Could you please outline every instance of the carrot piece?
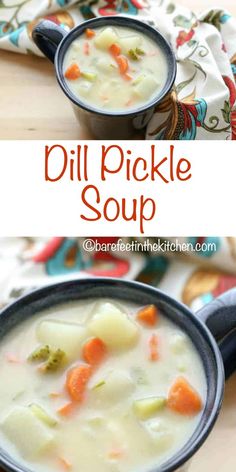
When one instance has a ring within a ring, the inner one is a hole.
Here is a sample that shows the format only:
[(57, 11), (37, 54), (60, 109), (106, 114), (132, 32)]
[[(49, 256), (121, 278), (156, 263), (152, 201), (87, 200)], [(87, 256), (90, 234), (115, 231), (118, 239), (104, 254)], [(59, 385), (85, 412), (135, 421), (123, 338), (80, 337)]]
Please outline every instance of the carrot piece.
[(94, 30), (87, 28), (85, 32), (87, 38), (89, 39), (93, 38), (96, 34)]
[(149, 347), (150, 351), (149, 360), (153, 361), (157, 361), (159, 359), (158, 348), (158, 339), (156, 334), (153, 334), (150, 339), (149, 342)]
[(65, 77), (69, 80), (76, 80), (80, 77), (81, 73), (79, 66), (75, 63), (74, 63), (70, 65), (65, 72)]
[(75, 404), (71, 402), (69, 402), (58, 409), (57, 412), (59, 414), (62, 416), (68, 416), (73, 412)]
[(127, 80), (129, 81), (133, 79), (132, 76), (131, 77), (128, 73), (124, 73), (126, 74), (123, 74), (123, 77)]
[(133, 105), (133, 101), (134, 100), (130, 99), (125, 103), (125, 107), (126, 105), (128, 107)]
[(92, 372), (92, 367), (88, 365), (82, 365), (73, 368), (67, 373), (66, 387), (71, 399), (77, 402), (81, 402), (83, 399), (85, 391), (86, 386), (91, 376)]
[(118, 448), (114, 448), (109, 452), (108, 457), (111, 459), (118, 459), (124, 456), (124, 451), (122, 449)]
[(155, 305), (150, 305), (146, 306), (138, 312), (137, 316), (137, 320), (148, 326), (152, 326), (151, 327), (155, 326), (158, 320), (158, 311)]
[(184, 377), (178, 377), (175, 382), (172, 386), (169, 392), (167, 402), (167, 406), (173, 411), (179, 413), (183, 415), (194, 415), (198, 414), (201, 410), (203, 406), (203, 404), (199, 394), (189, 383)]
[(119, 56), (121, 52), (121, 48), (117, 43), (113, 43), (109, 48), (110, 53), (115, 57)]
[(63, 468), (65, 470), (70, 470), (72, 468), (72, 464), (67, 460), (63, 457), (59, 457), (58, 459), (59, 459), (60, 464)]
[(83, 50), (85, 55), (89, 55), (90, 53), (90, 44), (86, 41), (83, 46)]
[(8, 353), (10, 354), (6, 354), (6, 358), (7, 362), (17, 364), (22, 364), (22, 360), (19, 359), (16, 355), (12, 354)]
[(82, 353), (83, 357), (84, 360), (89, 364), (93, 366), (100, 364), (103, 360), (107, 352), (106, 347), (102, 340), (98, 338), (92, 338), (84, 345)]
[(49, 392), (49, 397), (55, 399), (60, 397), (62, 395), (60, 393), (56, 392), (51, 392), (50, 394)]
[(129, 66), (127, 58), (126, 58), (123, 56), (117, 56), (116, 59), (117, 65), (118, 63), (119, 70), (122, 75), (123, 75), (124, 73), (125, 75), (128, 70)]

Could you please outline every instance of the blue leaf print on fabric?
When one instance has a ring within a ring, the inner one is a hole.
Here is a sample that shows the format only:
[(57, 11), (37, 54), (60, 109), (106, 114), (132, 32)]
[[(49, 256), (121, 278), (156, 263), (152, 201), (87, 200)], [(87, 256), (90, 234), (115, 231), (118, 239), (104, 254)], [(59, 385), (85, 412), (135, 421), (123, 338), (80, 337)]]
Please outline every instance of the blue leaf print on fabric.
[(223, 24), (227, 23), (227, 21), (228, 21), (233, 17), (229, 14), (226, 13), (224, 14), (220, 17), (220, 23)]
[(19, 47), (19, 41), (21, 33), (25, 30), (25, 25), (20, 26), (17, 30), (16, 30), (11, 33), (10, 32), (9, 39), (11, 42), (13, 44), (18, 47)]

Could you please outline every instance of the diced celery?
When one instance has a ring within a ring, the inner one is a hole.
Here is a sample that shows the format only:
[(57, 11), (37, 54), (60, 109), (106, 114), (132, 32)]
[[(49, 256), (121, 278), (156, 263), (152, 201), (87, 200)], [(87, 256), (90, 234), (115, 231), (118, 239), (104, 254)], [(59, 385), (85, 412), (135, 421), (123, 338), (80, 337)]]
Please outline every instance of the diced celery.
[(57, 424), (57, 420), (48, 414), (42, 407), (35, 403), (34, 403), (29, 406), (30, 409), (36, 417), (48, 426), (53, 427), (55, 427)]
[(148, 398), (141, 399), (139, 400), (135, 400), (133, 404), (133, 409), (136, 416), (141, 420), (145, 420), (153, 416), (159, 411), (163, 409), (166, 403), (166, 401), (164, 397), (150, 397)]
[(91, 82), (94, 82), (96, 80), (97, 76), (97, 74), (89, 72), (82, 72), (82, 77)]

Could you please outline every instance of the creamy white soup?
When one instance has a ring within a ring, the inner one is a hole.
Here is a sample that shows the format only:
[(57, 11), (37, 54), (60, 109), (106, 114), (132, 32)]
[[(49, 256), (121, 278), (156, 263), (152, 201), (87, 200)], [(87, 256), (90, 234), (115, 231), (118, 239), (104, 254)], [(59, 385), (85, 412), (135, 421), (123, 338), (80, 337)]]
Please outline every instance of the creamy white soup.
[(126, 27), (111, 27), (88, 29), (84, 33), (71, 43), (65, 56), (64, 63), (64, 75), (69, 88), (77, 98), (91, 106), (106, 111), (122, 111), (136, 109), (150, 101), (161, 92), (166, 82), (168, 71), (167, 60), (161, 48), (146, 35)]
[(144, 472), (168, 459), (186, 443), (198, 424), (204, 405), (206, 394), (206, 383), (202, 363), (191, 341), (180, 329), (161, 314), (154, 305), (139, 307), (110, 300), (94, 300), (89, 303), (83, 302), (68, 304), (38, 314), (16, 327), (2, 340), (0, 348), (0, 445), (19, 462), (35, 472), (75, 471), (80, 472)]

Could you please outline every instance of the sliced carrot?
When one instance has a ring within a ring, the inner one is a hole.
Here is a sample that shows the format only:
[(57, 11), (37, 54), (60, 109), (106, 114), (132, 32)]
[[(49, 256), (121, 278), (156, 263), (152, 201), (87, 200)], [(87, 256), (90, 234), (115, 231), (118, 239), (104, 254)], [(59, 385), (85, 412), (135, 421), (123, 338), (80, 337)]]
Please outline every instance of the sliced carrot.
[(87, 38), (89, 39), (93, 38), (96, 34), (94, 30), (87, 28), (85, 32)]
[(8, 353), (10, 354), (6, 354), (6, 358), (7, 362), (17, 364), (22, 364), (22, 360), (17, 357), (16, 355), (12, 354)]
[(158, 348), (158, 338), (156, 334), (153, 334), (150, 339), (149, 342), (149, 347), (150, 351), (149, 360), (153, 361), (157, 361), (159, 359)]
[(68, 416), (74, 411), (74, 407), (75, 407), (74, 403), (70, 402), (69, 402), (58, 409), (57, 412), (59, 414), (62, 416)]
[(133, 101), (134, 100), (130, 99), (125, 103), (125, 107), (126, 105), (128, 107), (133, 105)]
[(92, 367), (89, 365), (80, 365), (80, 366), (72, 368), (68, 373), (67, 375), (66, 386), (68, 392), (72, 400), (79, 402), (83, 400), (84, 395), (86, 387), (87, 384), (91, 376), (92, 372)]
[(61, 466), (62, 466), (64, 470), (70, 470), (72, 468), (72, 464), (67, 460), (63, 457), (59, 457), (58, 460), (59, 458), (59, 462)]
[(119, 56), (121, 53), (121, 47), (116, 43), (114, 43), (110, 46), (109, 50), (111, 54), (115, 57)]
[(81, 73), (79, 66), (75, 63), (74, 63), (70, 65), (65, 72), (65, 77), (69, 80), (76, 80), (80, 77)]
[(108, 457), (111, 459), (118, 459), (124, 456), (124, 451), (120, 448), (114, 448), (109, 452)]
[(127, 58), (123, 57), (125, 56), (118, 56), (116, 57), (116, 61), (118, 65), (120, 73), (123, 75), (124, 74), (128, 71), (129, 65)]
[(107, 350), (105, 345), (104, 343), (101, 339), (97, 338), (92, 338), (84, 345), (82, 353), (83, 357), (84, 360), (89, 364), (93, 366), (100, 364), (103, 360), (106, 355)]
[(85, 55), (89, 55), (90, 53), (90, 44), (86, 41), (85, 43), (84, 41), (83, 50)]
[(158, 320), (158, 311), (155, 305), (150, 305), (146, 306), (138, 312), (137, 316), (137, 320), (148, 326), (152, 326), (151, 327), (155, 326)]
[(49, 397), (55, 399), (60, 397), (62, 395), (60, 393), (56, 392), (51, 392), (50, 394), (49, 392)]
[(190, 384), (184, 377), (178, 377), (172, 386), (169, 392), (167, 402), (168, 407), (173, 411), (179, 413), (183, 415), (194, 415), (198, 414), (201, 410), (203, 406), (203, 404), (199, 394)]
[(126, 74), (123, 74), (123, 77), (127, 80), (129, 81), (133, 79), (132, 76), (131, 77), (128, 73), (124, 73)]

